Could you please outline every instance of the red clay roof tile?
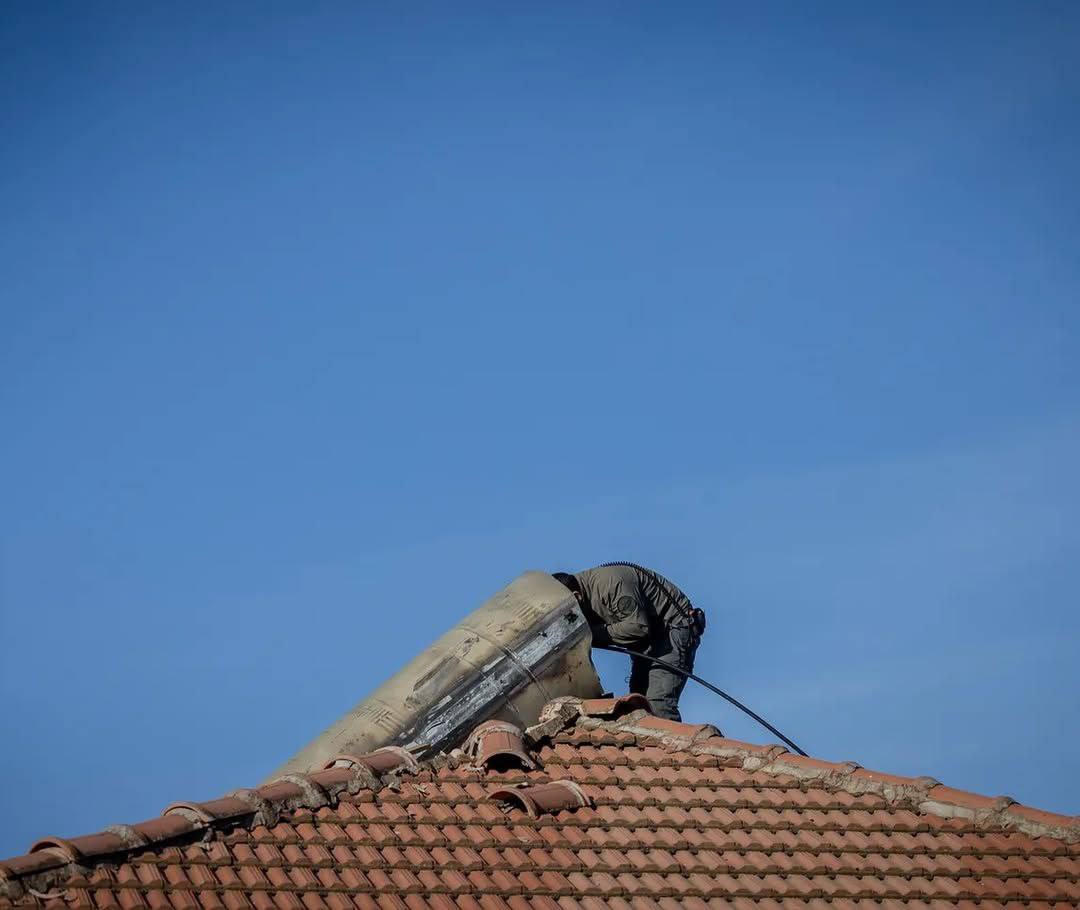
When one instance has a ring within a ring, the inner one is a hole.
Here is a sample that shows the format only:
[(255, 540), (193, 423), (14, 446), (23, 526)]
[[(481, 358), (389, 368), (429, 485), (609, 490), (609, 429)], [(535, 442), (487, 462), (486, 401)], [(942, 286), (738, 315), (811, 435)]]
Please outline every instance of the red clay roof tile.
[(636, 710), (640, 710), (651, 713), (649, 702), (645, 696), (636, 693), (633, 693), (618, 697), (598, 698), (582, 700), (580, 704), (581, 715), (600, 717), (616, 717)]

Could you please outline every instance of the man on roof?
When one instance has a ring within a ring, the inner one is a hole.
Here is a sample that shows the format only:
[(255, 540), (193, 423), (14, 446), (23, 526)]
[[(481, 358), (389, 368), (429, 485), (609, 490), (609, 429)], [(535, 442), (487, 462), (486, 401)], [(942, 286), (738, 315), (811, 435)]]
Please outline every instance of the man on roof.
[[(705, 628), (705, 616), (676, 585), (654, 571), (631, 563), (611, 563), (573, 573), (557, 572), (552, 575), (575, 595), (591, 627), (594, 647), (619, 646), (662, 660), (687, 673), (692, 672), (695, 655)], [(681, 721), (678, 702), (687, 678), (664, 666), (640, 657), (631, 656), (630, 691), (645, 695), (656, 716)]]

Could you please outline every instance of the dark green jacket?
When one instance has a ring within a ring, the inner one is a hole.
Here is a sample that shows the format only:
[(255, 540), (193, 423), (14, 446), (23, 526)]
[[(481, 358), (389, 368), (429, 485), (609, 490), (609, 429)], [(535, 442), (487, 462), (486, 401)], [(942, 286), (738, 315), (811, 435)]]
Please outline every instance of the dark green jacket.
[(631, 647), (647, 642), (665, 626), (684, 624), (692, 607), (688, 598), (677, 586), (655, 573), (644, 572), (634, 567), (617, 565), (584, 570), (576, 574), (586, 598), (585, 611), (591, 625), (595, 645), (613, 644)]

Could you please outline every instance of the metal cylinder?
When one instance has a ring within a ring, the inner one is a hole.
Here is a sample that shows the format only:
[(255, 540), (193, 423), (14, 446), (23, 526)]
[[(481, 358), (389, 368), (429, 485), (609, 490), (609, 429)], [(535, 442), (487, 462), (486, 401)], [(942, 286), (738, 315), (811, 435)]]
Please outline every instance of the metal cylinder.
[(482, 605), (291, 758), (272, 776), (317, 770), (336, 755), (365, 753), (386, 745), (401, 745), (422, 756), (459, 744), (478, 723), (492, 718), (511, 722), (523, 728), (536, 722), (542, 706), (560, 694), (587, 698), (601, 695), (601, 684), (591, 660), (591, 632), (573, 594), (547, 573), (529, 570)]

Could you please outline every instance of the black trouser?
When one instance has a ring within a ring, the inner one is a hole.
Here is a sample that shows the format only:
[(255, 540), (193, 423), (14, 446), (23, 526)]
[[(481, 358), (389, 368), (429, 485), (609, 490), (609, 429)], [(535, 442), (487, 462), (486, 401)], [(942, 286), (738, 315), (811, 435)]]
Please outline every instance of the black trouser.
[[(645, 695), (655, 716), (681, 722), (678, 702), (687, 679), (661, 665), (637, 657), (631, 657), (630, 691)], [(675, 620), (675, 624), (662, 628), (642, 651), (646, 654), (663, 660), (686, 672), (693, 672), (694, 661), (704, 627), (703, 614), (699, 622), (695, 622), (688, 618)]]

